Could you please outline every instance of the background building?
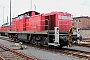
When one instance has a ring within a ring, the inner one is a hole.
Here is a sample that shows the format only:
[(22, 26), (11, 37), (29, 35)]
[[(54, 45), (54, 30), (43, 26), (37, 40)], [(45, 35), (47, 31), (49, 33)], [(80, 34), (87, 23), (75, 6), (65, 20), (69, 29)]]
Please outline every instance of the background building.
[[(78, 24), (78, 28), (80, 28), (79, 31), (80, 31), (80, 35), (84, 38), (90, 38), (90, 17), (86, 16), (81, 16), (79, 17), (74, 17), (73, 20), (73, 24), (76, 29), (77, 27), (77, 21), (75, 20), (80, 20)], [(77, 32), (75, 29), (75, 34)]]
[(90, 29), (90, 17), (86, 16), (83, 16), (79, 17), (74, 17), (73, 20), (73, 24), (75, 27), (76, 28), (77, 28), (77, 24), (76, 20), (78, 20), (79, 18), (80, 22), (78, 24), (78, 28), (83, 29)]

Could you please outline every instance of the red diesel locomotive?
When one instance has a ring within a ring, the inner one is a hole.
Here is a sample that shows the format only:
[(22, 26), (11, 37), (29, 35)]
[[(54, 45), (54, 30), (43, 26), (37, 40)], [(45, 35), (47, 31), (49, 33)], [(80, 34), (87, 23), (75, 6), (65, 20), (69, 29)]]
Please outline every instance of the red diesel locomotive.
[[(53, 11), (55, 12), (45, 13), (41, 14), (35, 11), (30, 11), (26, 12), (17, 16), (18, 17), (12, 18), (11, 27), (11, 31), (9, 30), (10, 28), (5, 26), (3, 26), (0, 28), (0, 32), (4, 32), (5, 34), (3, 35), (8, 34), (6, 35), (15, 40), (29, 42), (32, 44), (42, 45), (45, 46), (43, 45), (56, 46), (58, 47), (61, 46), (69, 45), (71, 42), (75, 40), (76, 42), (76, 37), (77, 39), (76, 35), (73, 35), (72, 32), (73, 28), (71, 28), (72, 24), (72, 17), (70, 13), (65, 12), (61, 12)], [(72, 34), (71, 35), (71, 36), (68, 35)], [(70, 43), (68, 43), (69, 41)], [(68, 39), (69, 38), (71, 39)]]

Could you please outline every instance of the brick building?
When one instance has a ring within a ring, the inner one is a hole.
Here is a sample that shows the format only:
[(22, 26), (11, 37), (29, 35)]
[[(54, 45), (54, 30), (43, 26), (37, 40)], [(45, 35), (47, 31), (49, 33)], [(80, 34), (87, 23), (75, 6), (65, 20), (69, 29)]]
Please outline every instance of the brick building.
[(81, 21), (78, 23), (78, 27), (82, 29), (90, 29), (90, 17), (86, 16), (83, 16), (79, 17), (74, 17), (73, 20), (73, 24), (75, 27), (76, 29), (77, 26), (77, 22), (75, 21), (79, 19)]

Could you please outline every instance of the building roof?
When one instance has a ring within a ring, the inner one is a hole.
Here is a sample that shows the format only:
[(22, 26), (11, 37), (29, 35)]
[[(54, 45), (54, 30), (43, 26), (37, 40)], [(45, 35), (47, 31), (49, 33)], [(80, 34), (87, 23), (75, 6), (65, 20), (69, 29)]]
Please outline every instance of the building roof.
[(72, 19), (84, 18), (90, 18), (90, 17), (86, 16), (81, 16), (79, 17), (75, 17)]

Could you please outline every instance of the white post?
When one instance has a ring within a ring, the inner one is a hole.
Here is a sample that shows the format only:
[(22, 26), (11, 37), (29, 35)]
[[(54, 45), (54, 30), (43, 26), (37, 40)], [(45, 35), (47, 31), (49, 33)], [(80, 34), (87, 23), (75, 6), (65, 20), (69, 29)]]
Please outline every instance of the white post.
[(75, 21), (77, 22), (77, 37), (81, 36), (80, 35), (78, 26), (79, 20)]
[[(80, 21), (80, 20), (75, 21), (77, 22), (77, 37), (81, 36), (80, 35), (79, 31), (78, 24)], [(79, 39), (78, 38), (77, 43), (79, 43)]]
[(54, 27), (55, 29), (55, 41), (54, 42), (58, 44), (59, 44), (59, 27)]

